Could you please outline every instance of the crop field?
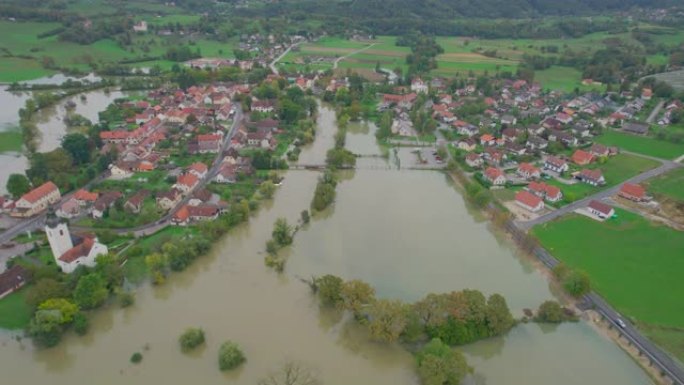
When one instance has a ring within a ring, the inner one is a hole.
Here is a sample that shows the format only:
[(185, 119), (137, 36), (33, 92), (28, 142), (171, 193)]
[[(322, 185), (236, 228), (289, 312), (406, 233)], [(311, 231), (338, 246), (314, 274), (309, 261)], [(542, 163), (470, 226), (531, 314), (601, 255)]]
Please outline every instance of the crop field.
[(680, 70), (678, 71), (668, 72), (655, 75), (651, 75), (658, 80), (663, 81), (669, 84), (674, 88), (679, 91), (684, 91), (684, 70)]
[(669, 172), (657, 178), (650, 180), (648, 190), (651, 192), (664, 195), (668, 197), (679, 201), (684, 202), (684, 168), (680, 168)]

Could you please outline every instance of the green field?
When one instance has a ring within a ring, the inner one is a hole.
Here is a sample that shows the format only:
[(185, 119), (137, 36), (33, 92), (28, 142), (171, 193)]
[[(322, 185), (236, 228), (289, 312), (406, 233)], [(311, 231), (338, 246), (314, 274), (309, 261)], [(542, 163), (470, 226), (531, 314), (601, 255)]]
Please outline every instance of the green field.
[(31, 310), (25, 299), (26, 289), (22, 289), (5, 297), (0, 300), (0, 328), (13, 330), (17, 329), (21, 329), (28, 325), (31, 315)]
[(650, 180), (648, 190), (654, 193), (661, 194), (673, 199), (684, 202), (684, 168), (680, 168), (669, 172), (657, 178)]
[(584, 270), (590, 275), (594, 288), (624, 315), (654, 325), (684, 328), (684, 301), (680, 298), (684, 290), (684, 282), (681, 278), (681, 273), (684, 269), (684, 259), (680, 253), (684, 248), (684, 234), (668, 227), (654, 224), (633, 213), (616, 208), (617, 218), (602, 223), (580, 215), (572, 215), (534, 228), (533, 233), (552, 254), (573, 268)]
[(17, 130), (1, 131), (0, 134), (0, 153), (11, 152), (20, 152), (23, 145), (23, 140), (21, 132)]
[(583, 92), (586, 91), (604, 91), (607, 86), (601, 85), (582, 85), (582, 73), (578, 70), (571, 67), (553, 66), (545, 70), (535, 71), (535, 81), (539, 81), (544, 89), (561, 90), (570, 93), (574, 92), (576, 88)]
[(605, 131), (602, 135), (596, 138), (596, 141), (605, 145), (616, 146), (626, 150), (665, 159), (673, 159), (678, 157), (684, 155), (684, 144), (678, 144), (659, 140), (649, 137), (637, 136), (623, 133), (616, 131)]

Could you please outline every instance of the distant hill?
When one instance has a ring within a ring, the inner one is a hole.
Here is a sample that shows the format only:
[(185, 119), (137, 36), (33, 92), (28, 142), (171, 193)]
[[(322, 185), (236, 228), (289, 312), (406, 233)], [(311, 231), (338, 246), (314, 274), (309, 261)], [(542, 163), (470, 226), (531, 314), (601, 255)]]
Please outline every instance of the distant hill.
[[(664, 7), (680, 4), (680, 0), (344, 0), (340, 1), (328, 0), (282, 0), (268, 6), (272, 12), (280, 13), (286, 10), (290, 11), (297, 10), (331, 15), (361, 17), (365, 19), (372, 18), (430, 18), (441, 20), (457, 17), (502, 18), (516, 18), (549, 15), (576, 15), (593, 14), (607, 11), (624, 10), (634, 7)], [(269, 12), (267, 8), (261, 11)]]

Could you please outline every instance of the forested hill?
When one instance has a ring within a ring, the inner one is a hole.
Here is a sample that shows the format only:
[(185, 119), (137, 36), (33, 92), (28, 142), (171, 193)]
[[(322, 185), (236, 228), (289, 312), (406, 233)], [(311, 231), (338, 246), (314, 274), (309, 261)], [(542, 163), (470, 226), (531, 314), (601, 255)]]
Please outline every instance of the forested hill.
[(634, 7), (663, 7), (681, 5), (681, 0), (340, 0), (280, 0), (261, 10), (266, 12), (281, 13), (285, 11), (301, 11), (340, 16), (359, 17), (363, 19), (376, 18), (430, 18), (436, 20), (443, 20), (456, 17), (500, 18), (516, 18), (547, 15), (578, 15), (599, 13), (607, 11), (624, 10)]

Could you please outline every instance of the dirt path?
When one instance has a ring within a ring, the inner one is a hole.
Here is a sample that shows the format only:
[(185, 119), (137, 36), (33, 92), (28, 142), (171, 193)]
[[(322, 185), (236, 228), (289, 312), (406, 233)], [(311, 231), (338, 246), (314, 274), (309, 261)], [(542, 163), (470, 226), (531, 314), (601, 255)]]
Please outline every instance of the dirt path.
[(377, 44), (378, 43), (372, 43), (372, 44), (343, 56), (340, 57), (335, 60), (333, 64), (333, 70), (337, 69), (339, 62), (351, 56), (362, 52), (369, 49)]

